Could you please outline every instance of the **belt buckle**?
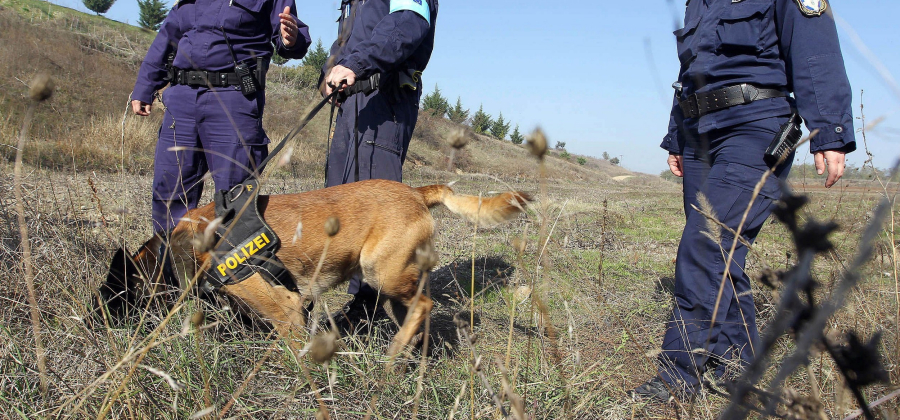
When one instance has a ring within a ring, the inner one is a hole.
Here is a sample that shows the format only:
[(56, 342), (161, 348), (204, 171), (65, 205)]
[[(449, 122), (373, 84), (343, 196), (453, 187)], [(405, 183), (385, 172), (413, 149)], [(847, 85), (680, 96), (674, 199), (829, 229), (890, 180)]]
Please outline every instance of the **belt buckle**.
[(754, 86), (750, 84), (742, 84), (740, 85), (743, 98), (745, 104), (755, 101), (759, 95), (759, 89)]
[(688, 96), (685, 100), (680, 102), (681, 107), (682, 105), (682, 110), (687, 118), (696, 118), (700, 117), (699, 108), (699, 103), (696, 94), (693, 94)]

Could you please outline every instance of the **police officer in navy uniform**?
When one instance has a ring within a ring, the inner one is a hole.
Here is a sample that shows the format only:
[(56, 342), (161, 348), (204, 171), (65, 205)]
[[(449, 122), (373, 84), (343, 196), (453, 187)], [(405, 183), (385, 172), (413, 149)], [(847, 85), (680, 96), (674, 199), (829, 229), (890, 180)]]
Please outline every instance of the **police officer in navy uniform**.
[(264, 77), (274, 50), (282, 57), (299, 59), (304, 56), (310, 44), (308, 29), (296, 16), (295, 0), (179, 0), (167, 15), (141, 66), (132, 95), (133, 113), (142, 116), (149, 115), (155, 93), (167, 84), (172, 84), (162, 95), (165, 113), (155, 154), (152, 211), (154, 231), (170, 230), (188, 210), (197, 206), (202, 192), (203, 176), (210, 171), (217, 190), (228, 190), (262, 168), (256, 166), (267, 156), (269, 140), (261, 125), (265, 102)]
[(728, 365), (742, 367), (752, 360), (759, 344), (750, 280), (744, 270), (748, 247), (738, 241), (715, 317), (715, 325), (711, 324), (734, 235), (722, 228), (718, 244), (705, 234), (707, 219), (694, 209), (701, 194), (707, 198), (717, 218), (733, 231), (738, 229), (747, 206), (751, 207), (740, 232), (748, 244), (753, 242), (780, 196), (779, 180), (787, 179), (793, 155), (775, 170), (750, 206), (753, 191), (772, 161), (763, 158), (769, 144), (794, 112), (799, 113), (809, 130), (818, 132), (809, 142), (819, 174), (827, 172), (826, 188), (834, 185), (844, 172), (844, 154), (856, 150), (850, 91), (831, 7), (825, 0), (687, 0), (684, 27), (676, 31), (678, 56), (681, 63), (668, 132), (660, 146), (669, 152), (668, 162), (672, 173), (683, 178), (683, 192), (686, 223), (678, 250), (675, 272), (675, 305), (663, 339), (658, 375), (634, 390), (633, 397), (665, 401), (699, 392), (702, 382), (714, 383), (724, 378)]
[[(326, 186), (333, 186), (368, 179), (386, 179), (402, 182), (402, 168), (417, 119), (422, 85), (421, 75), (430, 60), (434, 44), (435, 28), (438, 10), (438, 0), (342, 0), (339, 24), (339, 36), (332, 46), (329, 59), (323, 68), (321, 77), (323, 94), (328, 95), (335, 89), (343, 90), (330, 149), (327, 156)], [(348, 292), (358, 297), (351, 302), (356, 305), (373, 301), (376, 292), (360, 281), (358, 273), (351, 280)]]

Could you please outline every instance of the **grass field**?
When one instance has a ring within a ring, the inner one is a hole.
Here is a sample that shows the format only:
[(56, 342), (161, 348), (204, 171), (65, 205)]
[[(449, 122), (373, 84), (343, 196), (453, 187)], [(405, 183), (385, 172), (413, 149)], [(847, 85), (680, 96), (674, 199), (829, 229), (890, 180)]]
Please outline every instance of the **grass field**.
[[(499, 414), (480, 378), (470, 379), (468, 367), (474, 353), (482, 360), (483, 371), (494, 392), (501, 392), (500, 364), (508, 371), (515, 391), (524, 398), (526, 412), (535, 418), (674, 418), (676, 407), (635, 405), (624, 393), (654, 373), (653, 360), (672, 299), (670, 286), (682, 218), (677, 186), (651, 190), (629, 184), (606, 186), (574, 181), (552, 182), (548, 188), (549, 266), (537, 268), (540, 215), (534, 212), (502, 228), (479, 231), (445, 211), (436, 211), (440, 263), (431, 276), (430, 287), (436, 306), (431, 318), (431, 345), (424, 365), (419, 362), (420, 350), (413, 351), (403, 373), (385, 372), (387, 342), (395, 328), (386, 317), (376, 317), (371, 327), (344, 336), (338, 356), (325, 366), (292, 357), (283, 343), (269, 338), (264, 329), (243, 326), (229, 310), (190, 298), (152, 342), (151, 334), (163, 314), (153, 313), (144, 325), (87, 326), (83, 320), (116, 243), (124, 241), (133, 248), (149, 235), (148, 178), (134, 175), (63, 173), (33, 170), (26, 176), (28, 217), (37, 270), (37, 287), (53, 397), (44, 400), (39, 393), (25, 293), (22, 286), (13, 204), (5, 197), (0, 205), (3, 244), (0, 322), (0, 416), (25, 418), (49, 416), (96, 417), (106, 410), (114, 418), (186, 418), (212, 405), (221, 410), (239, 387), (248, 383), (225, 417), (311, 418), (318, 407), (311, 390), (316, 389), (333, 418), (362, 418), (369, 401), (376, 400), (376, 418), (409, 418), (416, 404), (419, 418), (481, 418), (495, 418)], [(833, 330), (883, 331), (886, 362), (896, 382), (896, 294), (886, 229), (876, 258), (865, 266), (865, 282), (851, 294), (850, 304), (829, 323)], [(873, 184), (852, 192), (811, 190), (810, 217), (836, 220), (844, 227), (835, 235), (836, 251), (817, 261), (814, 271), (824, 296), (854, 251), (864, 221), (880, 195)], [(770, 223), (754, 246), (747, 269), (754, 277), (764, 268), (783, 268), (792, 261), (792, 246), (782, 225)], [(820, 356), (811, 363), (828, 414), (834, 417), (853, 407), (828, 359)], [(502, 188), (497, 181), (436, 171), (410, 170), (408, 182), (413, 185), (457, 180), (456, 189), (475, 194)], [(680, 412), (681, 418), (714, 418), (726, 400), (707, 394)], [(460, 342), (452, 318), (461, 311), (467, 319), (469, 305), (474, 304), (477, 340), (472, 347)], [(319, 178), (273, 177), (266, 191), (300, 191), (318, 187)], [(543, 326), (553, 325), (556, 339), (535, 325), (528, 290), (532, 284), (547, 308)], [(777, 292), (759, 288), (755, 293), (762, 329), (770, 321)], [(210, 327), (199, 334), (188, 328), (190, 315), (199, 310), (206, 312)], [(792, 376), (787, 386), (805, 393), (810, 389), (807, 373)], [(510, 181), (516, 189), (539, 191), (536, 181)], [(527, 244), (520, 260), (513, 246), (514, 238), (525, 236)], [(334, 308), (347, 298), (340, 289), (326, 298)], [(870, 401), (885, 392), (885, 387), (869, 388)], [(146, 355), (138, 365), (128, 356), (141, 350)], [(314, 385), (310, 387), (300, 365), (308, 368)], [(789, 352), (790, 340), (782, 341), (779, 352)], [(476, 297), (470, 301), (473, 275)], [(8, 176), (1, 188), (11, 190)]]

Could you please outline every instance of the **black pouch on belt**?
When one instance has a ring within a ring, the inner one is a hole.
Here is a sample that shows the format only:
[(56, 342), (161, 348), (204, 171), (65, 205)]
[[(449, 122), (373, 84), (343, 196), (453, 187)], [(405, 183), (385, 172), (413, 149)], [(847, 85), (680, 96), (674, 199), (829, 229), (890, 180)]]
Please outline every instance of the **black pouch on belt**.
[(783, 156), (793, 151), (802, 136), (801, 126), (802, 119), (797, 113), (793, 113), (787, 122), (783, 124), (773, 140), (765, 151), (764, 160), (769, 167), (774, 167)]

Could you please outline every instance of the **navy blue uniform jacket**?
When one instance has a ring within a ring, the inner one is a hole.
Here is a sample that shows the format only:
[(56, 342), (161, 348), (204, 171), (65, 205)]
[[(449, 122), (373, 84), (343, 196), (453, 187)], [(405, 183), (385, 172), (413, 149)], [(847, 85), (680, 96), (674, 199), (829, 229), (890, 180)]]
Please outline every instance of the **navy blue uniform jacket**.
[[(341, 16), (339, 20), (339, 37), (332, 46), (330, 52), (333, 59), (322, 68), (323, 74), (327, 74), (332, 65), (342, 65), (354, 72), (359, 80), (377, 73), (387, 75), (412, 68), (422, 72), (429, 62), (434, 44), (435, 26), (438, 9), (438, 0), (427, 0), (430, 16), (428, 20), (412, 10), (401, 10), (391, 13), (391, 0), (343, 0), (341, 6)], [(354, 4), (357, 11), (353, 12)], [(347, 25), (352, 25), (351, 31)]]
[(769, 117), (789, 115), (794, 107), (804, 119), (809, 130), (820, 130), (811, 141), (811, 151), (838, 150), (850, 152), (856, 149), (851, 104), (852, 93), (846, 73), (830, 4), (821, 16), (809, 16), (800, 11), (798, 0), (689, 0), (686, 9), (684, 27), (674, 32), (681, 65), (678, 80), (683, 86), (682, 97), (698, 92), (705, 92), (736, 84), (749, 83), (760, 87), (779, 88), (793, 93), (794, 98), (772, 98), (736, 106), (708, 114), (699, 118), (685, 119), (678, 103), (677, 93), (672, 109), (668, 132), (660, 147), (674, 154), (682, 154), (684, 146), (683, 128), (703, 133)]
[(310, 37), (307, 25), (297, 20), (299, 31), (296, 43), (289, 49), (284, 46), (280, 36), (280, 14), (287, 6), (296, 19), (295, 0), (180, 0), (167, 15), (141, 66), (132, 98), (147, 103), (151, 103), (153, 93), (165, 86), (166, 58), (170, 52), (177, 51), (173, 66), (183, 69), (194, 69), (212, 71), (226, 71), (235, 67), (220, 28), (224, 27), (238, 61), (260, 57), (271, 58), (273, 51), (273, 43), (279, 55), (285, 58), (303, 58), (310, 44)]

